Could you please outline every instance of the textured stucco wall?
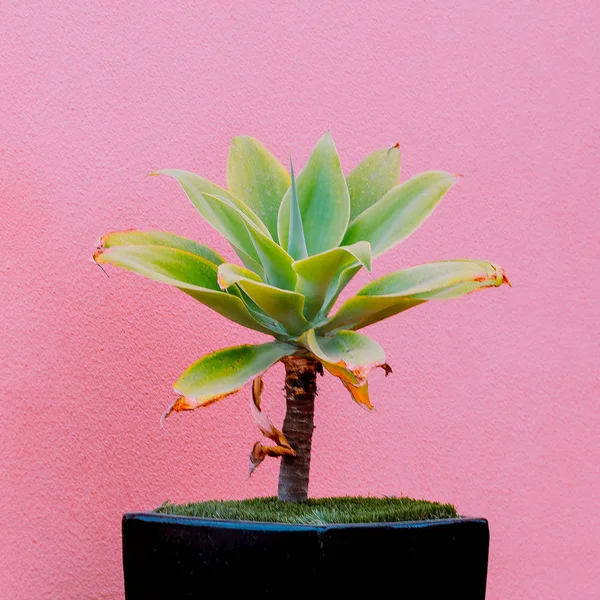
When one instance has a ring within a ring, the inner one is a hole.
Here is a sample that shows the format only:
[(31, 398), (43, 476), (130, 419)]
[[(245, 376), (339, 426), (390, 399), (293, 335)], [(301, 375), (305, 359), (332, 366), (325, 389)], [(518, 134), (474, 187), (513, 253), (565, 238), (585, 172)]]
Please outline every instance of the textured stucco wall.
[[(488, 516), (492, 528), (489, 599), (598, 599), (600, 463), (598, 395), (598, 268), (599, 10), (597, 2), (383, 2), (149, 2), (131, 1), (46, 2), (3, 0), (0, 27), (0, 329), (0, 597), (7, 600), (121, 598), (120, 516), (124, 511), (146, 509), (162, 502), (272, 494), (278, 465), (268, 460), (248, 482), (247, 455), (257, 433), (249, 414), (247, 392), (195, 413), (174, 416), (163, 433), (157, 420), (172, 398), (171, 383), (192, 360), (211, 349), (263, 338), (230, 324), (184, 295), (112, 269), (108, 278), (88, 260), (101, 232), (130, 227), (159, 227), (200, 239), (231, 257), (231, 252), (200, 219), (173, 182), (143, 175), (160, 167), (185, 167), (223, 183), (229, 138), (242, 132), (261, 138), (283, 160), (291, 153), (299, 167), (318, 138), (330, 126), (347, 170), (369, 151), (400, 141), (403, 149), (403, 178), (427, 168), (441, 168), (466, 175), (420, 232), (376, 263), (374, 275), (429, 260), (460, 257), (488, 258), (505, 266), (515, 286), (416, 309), (369, 331), (387, 350), (394, 377), (375, 376), (372, 391), (377, 410), (369, 415), (350, 401), (337, 382), (324, 379), (319, 396), (311, 494), (403, 494), (455, 502), (463, 514)], [(280, 367), (267, 380), (266, 406), (280, 423), (282, 412)]]

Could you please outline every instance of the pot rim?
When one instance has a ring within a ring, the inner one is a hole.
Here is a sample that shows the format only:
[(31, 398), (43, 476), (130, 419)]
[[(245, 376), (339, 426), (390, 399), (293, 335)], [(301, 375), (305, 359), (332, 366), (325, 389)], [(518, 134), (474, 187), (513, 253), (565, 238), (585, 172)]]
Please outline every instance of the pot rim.
[(488, 524), (487, 518), (462, 516), (454, 518), (434, 519), (411, 521), (374, 522), (356, 523), (343, 523), (309, 524), (238, 520), (176, 515), (145, 511), (126, 513), (123, 516), (123, 522), (131, 520), (150, 522), (160, 522), (169, 521), (175, 524), (192, 526), (207, 525), (224, 529), (240, 529), (249, 530), (266, 529), (284, 531), (307, 531), (316, 530), (323, 531), (331, 529), (352, 529), (383, 528), (397, 529), (401, 528), (414, 529), (435, 526), (444, 526), (475, 522)]

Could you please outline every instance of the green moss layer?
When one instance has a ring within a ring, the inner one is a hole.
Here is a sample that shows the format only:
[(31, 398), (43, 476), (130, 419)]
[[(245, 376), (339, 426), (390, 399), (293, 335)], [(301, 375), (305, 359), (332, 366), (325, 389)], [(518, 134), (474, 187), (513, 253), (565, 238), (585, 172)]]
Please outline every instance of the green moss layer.
[(155, 509), (156, 513), (219, 519), (317, 525), (339, 523), (389, 522), (454, 518), (458, 516), (455, 507), (451, 505), (407, 498), (391, 497), (378, 498), (370, 497), (341, 497), (313, 499), (300, 503), (285, 503), (272, 496), (238, 501), (211, 501), (177, 505), (167, 502)]

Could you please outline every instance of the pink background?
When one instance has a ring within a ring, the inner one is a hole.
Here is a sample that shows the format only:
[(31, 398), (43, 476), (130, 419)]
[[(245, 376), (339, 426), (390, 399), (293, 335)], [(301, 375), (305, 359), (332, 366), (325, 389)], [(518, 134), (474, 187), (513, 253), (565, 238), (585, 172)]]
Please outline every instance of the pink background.
[[(154, 168), (183, 167), (223, 183), (229, 140), (241, 132), (259, 137), (284, 161), (291, 152), (299, 167), (321, 134), (330, 127), (347, 170), (369, 151), (401, 142), (404, 177), (432, 167), (465, 174), (424, 228), (375, 264), (374, 276), (429, 260), (463, 257), (487, 258), (504, 265), (514, 285), (451, 302), (426, 305), (367, 331), (386, 348), (394, 377), (374, 376), (372, 391), (376, 412), (364, 413), (332, 379), (323, 379), (318, 402), (311, 489), (313, 496), (340, 494), (400, 494), (454, 502), (462, 514), (489, 517), (492, 535), (488, 599), (592, 600), (599, 597), (600, 422), (598, 404), (599, 125), (598, 2), (577, 2), (283, 2), (30, 2), (3, 0), (0, 39), (0, 198), (1, 353), (0, 358), (0, 597), (7, 600), (122, 598), (120, 519), (123, 512), (153, 508), (162, 502), (274, 494), (278, 463), (269, 459), (249, 482), (246, 459), (258, 432), (250, 417), (248, 391), (202, 411), (173, 417), (163, 432), (158, 417), (174, 398), (170, 385), (188, 364), (211, 349), (265, 338), (229, 323), (183, 294), (114, 269), (106, 276), (88, 260), (101, 233), (114, 229), (156, 227), (197, 238), (231, 257), (232, 253), (199, 217), (174, 182), (144, 176)], [(266, 407), (278, 423), (282, 417), (281, 366), (267, 379)]]

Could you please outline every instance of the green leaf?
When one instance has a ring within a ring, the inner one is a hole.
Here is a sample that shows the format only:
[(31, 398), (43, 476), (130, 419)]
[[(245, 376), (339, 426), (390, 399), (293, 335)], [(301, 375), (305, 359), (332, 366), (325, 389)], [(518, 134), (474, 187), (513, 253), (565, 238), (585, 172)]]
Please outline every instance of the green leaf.
[(368, 242), (359, 242), (350, 246), (338, 247), (303, 259), (293, 263), (293, 267), (298, 276), (296, 291), (306, 296), (306, 303), (304, 311), (306, 317), (309, 321), (315, 318), (324, 307), (325, 300), (332, 291), (332, 287), (337, 288), (342, 272), (347, 268), (358, 263), (369, 270), (371, 269), (371, 259), (370, 246)]
[(219, 231), (219, 226), (218, 219), (215, 219), (210, 208), (206, 204), (202, 196), (206, 193), (222, 197), (239, 210), (254, 224), (264, 233), (270, 236), (267, 228), (252, 210), (242, 201), (234, 195), (216, 184), (198, 175), (184, 170), (176, 169), (162, 169), (150, 175), (166, 175), (172, 177), (177, 180), (190, 200), (201, 214), (213, 227)]
[(300, 343), (310, 350), (329, 372), (343, 381), (357, 387), (364, 385), (371, 370), (385, 364), (385, 354), (380, 345), (367, 336), (353, 331), (337, 331), (334, 335), (324, 336), (317, 336), (312, 328), (301, 336)]
[(182, 283), (213, 290), (219, 291), (217, 276), (217, 265), (197, 255), (180, 249), (161, 246), (141, 245), (134, 246), (114, 246), (100, 251), (93, 257), (97, 263), (109, 263), (145, 276), (152, 279), (173, 285), (173, 282)]
[(289, 227), (288, 234), (288, 242), (287, 246), (288, 252), (293, 258), (298, 259), (304, 258), (308, 255), (307, 251), (303, 225), (301, 216), (295, 176), (291, 159), (290, 160), (291, 183), (290, 192)]
[[(316, 254), (338, 246), (344, 236), (348, 223), (350, 212), (350, 201), (347, 184), (341, 168), (339, 157), (330, 134), (326, 133), (317, 144), (304, 168), (297, 177), (297, 187), (300, 210), (308, 255)], [(279, 244), (285, 248), (289, 248), (289, 235), (291, 192), (289, 189), (281, 203), (278, 218)]]
[(285, 289), (294, 289), (297, 277), (292, 267), (293, 258), (268, 236), (261, 231), (240, 211), (228, 203), (226, 199), (207, 193), (204, 196), (208, 206), (217, 214), (230, 230), (235, 232), (236, 240), (231, 242), (242, 248), (243, 252), (238, 254), (246, 266), (275, 286)]
[(238, 255), (244, 260), (246, 256), (253, 260), (260, 266), (260, 260), (255, 246), (249, 233), (249, 226), (254, 227), (249, 218), (241, 211), (224, 197), (208, 193), (202, 194), (206, 208), (218, 219), (222, 229), (221, 233), (226, 237), (236, 251), (241, 250), (243, 254)]
[(218, 273), (218, 280), (221, 287), (228, 288), (236, 283), (265, 314), (279, 322), (291, 336), (299, 335), (308, 329), (309, 325), (303, 315), (305, 297), (295, 292), (280, 289), (261, 282), (257, 275), (248, 270), (233, 264), (226, 263), (219, 266)]
[(498, 265), (484, 261), (472, 260), (454, 260), (437, 262), (417, 266), (390, 274), (374, 281), (359, 291), (357, 295), (344, 302), (336, 314), (317, 329), (317, 333), (321, 334), (341, 329), (360, 329), (430, 300), (456, 298), (476, 290), (488, 287), (496, 287), (509, 282), (504, 272)]
[(101, 247), (108, 248), (115, 246), (158, 246), (183, 250), (196, 255), (209, 261), (216, 265), (222, 264), (226, 260), (215, 251), (208, 247), (193, 240), (167, 232), (152, 230), (141, 231), (137, 230), (128, 230), (120, 232), (112, 232), (104, 235), (101, 239)]
[(260, 276), (261, 278), (265, 276), (264, 270), (260, 261), (260, 257), (253, 258), (232, 244), (233, 249), (244, 265), (244, 266)]
[(377, 257), (411, 235), (427, 218), (447, 191), (456, 181), (453, 175), (440, 171), (429, 171), (415, 176), (386, 193), (383, 197), (352, 221), (342, 243), (348, 245), (363, 240), (370, 241), (373, 257)]
[(318, 316), (322, 318), (325, 318), (335, 303), (339, 295), (357, 273), (362, 268), (361, 264), (348, 267), (341, 272), (336, 282), (331, 287), (324, 301), (322, 310)]
[(379, 200), (390, 190), (399, 184), (400, 154), (399, 145), (375, 151), (362, 160), (352, 172), (346, 178), (350, 196), (351, 205), (350, 222)]
[(174, 385), (175, 391), (183, 396), (174, 403), (165, 416), (173, 412), (189, 410), (210, 404), (238, 391), (245, 383), (263, 373), (283, 357), (294, 353), (296, 348), (280, 341), (257, 345), (243, 345), (220, 350), (203, 357), (191, 365), (180, 377)]
[(144, 276), (155, 281), (174, 286), (230, 320), (251, 329), (272, 335), (277, 335), (277, 331), (267, 327), (257, 321), (250, 313), (239, 296), (239, 292), (227, 293), (220, 290), (217, 280), (217, 266), (202, 257), (179, 249), (156, 246), (114, 246), (96, 251), (93, 259), (100, 264), (111, 264)]
[(251, 225), (247, 225), (248, 231), (257, 253), (266, 282), (276, 287), (283, 289), (294, 290), (297, 282), (297, 276), (293, 268), (293, 258), (282, 248), (272, 240), (264, 235)]
[(270, 234), (265, 226), (249, 207), (226, 190), (203, 178), (187, 171), (173, 169), (157, 171), (156, 175), (165, 174), (176, 179), (196, 208), (209, 224), (226, 238), (247, 267), (260, 271), (260, 261), (244, 223), (249, 223), (270, 239)]
[(280, 203), (290, 184), (290, 176), (280, 162), (257, 140), (248, 136), (240, 136), (233, 139), (230, 148), (227, 166), (227, 184), (229, 191), (250, 207), (266, 226), (274, 240), (277, 241), (277, 220)]

